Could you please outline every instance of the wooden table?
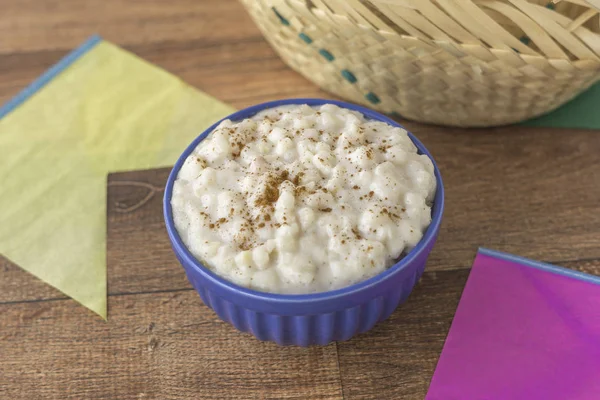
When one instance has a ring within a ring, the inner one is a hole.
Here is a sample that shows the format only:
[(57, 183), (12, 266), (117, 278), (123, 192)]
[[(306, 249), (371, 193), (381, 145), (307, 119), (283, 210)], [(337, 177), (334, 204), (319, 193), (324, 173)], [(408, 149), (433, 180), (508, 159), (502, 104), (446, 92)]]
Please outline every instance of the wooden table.
[[(447, 190), (447, 207), (438, 243), (430, 258), (426, 272), (407, 303), (370, 332), (346, 342), (305, 349), (283, 348), (260, 342), (218, 320), (202, 303), (186, 280), (169, 247), (162, 219), (160, 197), (168, 170), (113, 173), (108, 178), (108, 214), (107, 253), (109, 288), (109, 319), (107, 323), (6, 260), (0, 260), (0, 399), (182, 399), (423, 399), (478, 245), (501, 250), (600, 275), (600, 137), (593, 131), (511, 127), (481, 130), (448, 129), (404, 122), (432, 151), (441, 169)], [(119, 0), (0, 0), (0, 103), (5, 101), (94, 32), (183, 78), (191, 84), (239, 108), (270, 99), (305, 96), (331, 97), (283, 64), (236, 1), (212, 0), (131, 1)], [(151, 192), (150, 200), (140, 203)]]

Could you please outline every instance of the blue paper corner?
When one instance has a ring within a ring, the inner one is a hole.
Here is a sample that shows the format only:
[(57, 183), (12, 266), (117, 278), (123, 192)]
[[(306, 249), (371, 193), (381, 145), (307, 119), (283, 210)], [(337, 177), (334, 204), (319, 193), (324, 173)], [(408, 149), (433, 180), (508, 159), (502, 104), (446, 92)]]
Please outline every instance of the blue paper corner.
[(103, 39), (98, 35), (93, 35), (77, 48), (72, 51), (64, 57), (57, 63), (51, 67), (36, 79), (29, 85), (14, 97), (0, 107), (0, 119), (4, 117), (22, 104), (35, 93), (41, 89), (51, 81), (58, 75), (91, 49)]

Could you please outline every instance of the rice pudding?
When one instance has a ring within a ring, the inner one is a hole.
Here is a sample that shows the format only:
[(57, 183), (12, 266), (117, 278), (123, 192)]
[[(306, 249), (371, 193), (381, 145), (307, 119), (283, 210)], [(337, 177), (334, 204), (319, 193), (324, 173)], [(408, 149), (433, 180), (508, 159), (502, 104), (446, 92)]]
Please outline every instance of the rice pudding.
[(431, 204), (437, 187), (433, 165), (428, 156), (420, 155), (404, 129), (367, 119), (360, 113), (330, 104), (320, 106), (292, 105), (268, 109), (240, 122), (224, 121), (203, 140), (184, 162), (174, 183), (171, 201), (175, 226), (182, 240), (196, 258), (217, 274), (239, 285), (262, 291), (278, 293), (308, 293), (332, 290), (365, 280), (389, 268), (418, 243), (431, 221)]

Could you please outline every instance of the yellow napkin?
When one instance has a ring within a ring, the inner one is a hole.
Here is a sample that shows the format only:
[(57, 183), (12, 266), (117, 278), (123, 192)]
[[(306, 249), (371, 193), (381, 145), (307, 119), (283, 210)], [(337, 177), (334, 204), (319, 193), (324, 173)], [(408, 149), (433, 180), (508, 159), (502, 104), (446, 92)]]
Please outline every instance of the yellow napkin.
[(188, 143), (210, 124), (232, 112), (232, 108), (187, 85), (176, 77), (95, 36), (62, 61), (0, 110), (0, 179), (2, 190), (0, 197), (0, 253), (23, 268), (105, 318), (107, 314), (105, 246), (106, 197), (106, 174), (111, 171), (140, 169), (172, 165)]

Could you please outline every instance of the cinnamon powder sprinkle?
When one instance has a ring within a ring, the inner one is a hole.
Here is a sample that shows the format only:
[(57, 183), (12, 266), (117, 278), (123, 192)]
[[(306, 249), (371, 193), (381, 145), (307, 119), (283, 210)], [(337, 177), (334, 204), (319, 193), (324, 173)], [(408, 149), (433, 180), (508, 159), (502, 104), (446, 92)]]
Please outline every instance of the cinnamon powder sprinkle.
[[(378, 129), (359, 127), (355, 138), (343, 136), (344, 130), (322, 128), (323, 119), (313, 117), (314, 123), (300, 129), (295, 122), (276, 128), (273, 122), (281, 120), (282, 111), (272, 117), (256, 118), (252, 129), (242, 125), (238, 129), (220, 128), (221, 133), (228, 133), (229, 160), (205, 161), (199, 152), (191, 157), (190, 174), (195, 173), (199, 166), (209, 165), (221, 173), (234, 172), (225, 179), (216, 179), (219, 189), (234, 201), (219, 216), (212, 213), (199, 217), (204, 228), (209, 227), (216, 233), (227, 228), (226, 242), (232, 244), (232, 251), (247, 251), (261, 245), (280, 227), (293, 228), (298, 235), (313, 234), (314, 229), (306, 233), (302, 212), (296, 215), (298, 209), (306, 207), (313, 210), (308, 213), (311, 219), (322, 219), (317, 222), (327, 224), (328, 233), (338, 245), (356, 246), (363, 254), (357, 262), (366, 274), (384, 266), (377, 234), (388, 224), (398, 223), (404, 218), (408, 218), (402, 205), (390, 202), (380, 190), (375, 194), (374, 189), (381, 185), (393, 190), (394, 181), (385, 176), (379, 181), (372, 174), (376, 165), (393, 157), (391, 153), (395, 140), (372, 134)], [(282, 129), (293, 142), (305, 141), (298, 149), (281, 155), (277, 143), (272, 143), (269, 136), (279, 133), (273, 129)], [(276, 213), (276, 206), (282, 196), (288, 196), (287, 190), (295, 200), (292, 212)], [(195, 214), (214, 209), (213, 204), (201, 200)], [(366, 244), (372, 241), (377, 243), (378, 251)], [(304, 143), (308, 145), (306, 157), (302, 155)], [(375, 212), (384, 221), (372, 220)], [(352, 256), (347, 255), (346, 260), (353, 260)], [(245, 150), (247, 157), (241, 155)], [(214, 142), (213, 149), (218, 149)]]
[(278, 199), (280, 194), (279, 190), (279, 186), (289, 175), (289, 171), (285, 170), (278, 176), (269, 176), (267, 180), (265, 190), (259, 198), (255, 202), (256, 206), (261, 207), (267, 206), (275, 203)]
[(304, 172), (300, 172), (292, 179), (292, 183), (296, 186), (298, 186), (300, 183), (301, 178), (304, 176)]

